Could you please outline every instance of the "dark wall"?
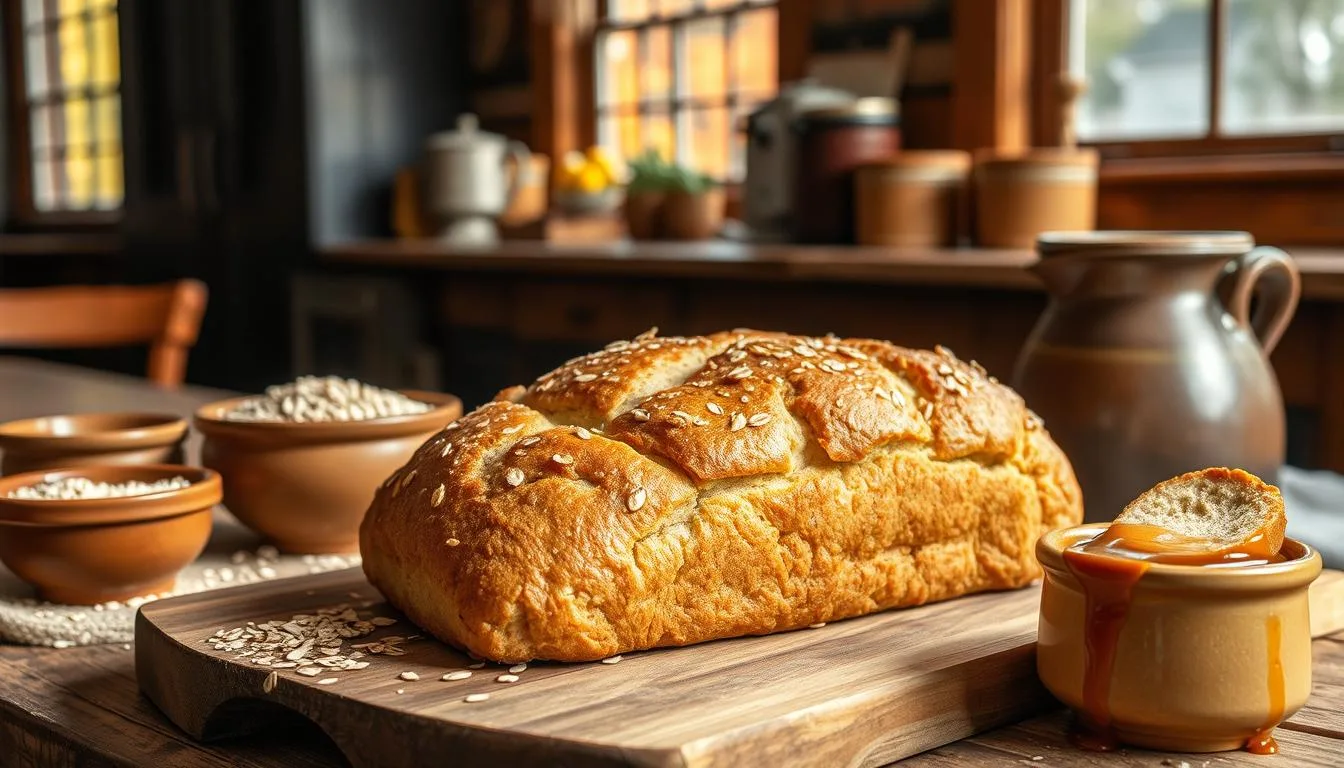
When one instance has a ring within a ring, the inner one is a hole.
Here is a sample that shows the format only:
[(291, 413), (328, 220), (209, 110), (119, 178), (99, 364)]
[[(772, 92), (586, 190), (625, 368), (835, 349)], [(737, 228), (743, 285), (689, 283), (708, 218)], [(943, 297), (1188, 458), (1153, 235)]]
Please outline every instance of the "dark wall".
[(438, 0), (201, 0), (122, 0), (127, 193), (125, 227), (130, 277), (143, 281), (189, 276), (205, 280), (211, 292), (205, 322), (187, 374), (189, 381), (250, 391), (290, 378), (290, 281), (297, 270), (312, 266), (315, 243), (387, 234), (390, 215), (389, 189), (397, 167), (416, 158), (426, 133), (448, 126), (462, 102), (460, 3)]
[(418, 161), (426, 135), (449, 127), (463, 107), (462, 75), (465, 63), (465, 3), (439, 0), (400, 0), (391, 4), (382, 0), (306, 0), (305, 5), (305, 63), (310, 86), (306, 94), (310, 141), (308, 146), (309, 228), (312, 243), (321, 244), (375, 235), (390, 235), (391, 182), (398, 168)]

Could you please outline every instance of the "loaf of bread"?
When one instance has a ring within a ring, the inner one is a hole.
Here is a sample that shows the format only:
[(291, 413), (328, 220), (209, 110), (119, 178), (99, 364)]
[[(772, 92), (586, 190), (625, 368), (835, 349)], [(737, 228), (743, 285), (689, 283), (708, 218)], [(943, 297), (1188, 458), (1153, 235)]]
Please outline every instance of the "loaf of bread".
[(635, 650), (781, 631), (978, 592), (1023, 587), (1039, 575), (1032, 547), (1043, 531), (1081, 521), (1081, 494), (1070, 464), (1019, 396), (949, 350), (910, 350), (879, 341), (735, 331), (704, 337), (658, 337), (651, 332), (571, 361), (527, 386), (509, 389), (427, 441), (377, 492), (360, 530), (363, 567), (372, 585), (423, 630), (482, 659), (592, 661)]

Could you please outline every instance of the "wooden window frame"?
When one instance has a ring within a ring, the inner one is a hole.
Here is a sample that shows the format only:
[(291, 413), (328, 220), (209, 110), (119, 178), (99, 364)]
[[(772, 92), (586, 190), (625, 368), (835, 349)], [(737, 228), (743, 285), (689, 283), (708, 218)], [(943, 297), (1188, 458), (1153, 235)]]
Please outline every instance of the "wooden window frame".
[[(125, 203), (115, 209), (78, 211), (42, 211), (37, 209), (34, 198), (31, 117), (27, 95), (26, 32), (20, 0), (0, 0), (0, 25), (3, 29), (5, 56), (2, 73), (4, 78), (9, 130), (4, 133), (7, 156), (7, 176), (4, 180), (9, 209), (5, 211), (7, 230), (40, 232), (112, 230), (121, 222)], [(117, 92), (122, 92), (119, 82)]]
[[(1134, 139), (1087, 142), (1079, 141), (1080, 145), (1096, 148), (1104, 160), (1143, 159), (1171, 159), (1187, 165), (1193, 158), (1239, 156), (1246, 158), (1245, 167), (1262, 169), (1272, 166), (1276, 155), (1312, 153), (1337, 156), (1344, 147), (1344, 128), (1331, 133), (1294, 134), (1224, 135), (1219, 134), (1224, 47), (1221, 37), (1226, 18), (1227, 0), (1210, 0), (1209, 42), (1210, 64), (1207, 97), (1209, 101), (1209, 128), (1206, 136), (1175, 139)], [(1034, 22), (1035, 57), (1032, 63), (1032, 77), (1034, 86), (1033, 137), (1039, 145), (1058, 145), (1059, 138), (1060, 95), (1058, 85), (1060, 76), (1068, 70), (1069, 19), (1072, 0), (1038, 0)]]
[[(764, 9), (774, 10), (778, 26), (780, 9), (778, 0), (767, 2), (740, 0), (721, 8), (697, 7), (688, 12), (667, 16), (655, 14), (637, 21), (609, 20), (611, 0), (596, 0), (593, 30), (592, 63), (593, 110), (588, 118), (593, 126), (585, 130), (597, 142), (601, 137), (600, 125), (603, 117), (610, 115), (629, 115), (631, 108), (640, 119), (661, 113), (660, 106), (672, 121), (675, 139), (673, 162), (680, 162), (689, 152), (689, 127), (684, 117), (697, 110), (723, 109), (728, 112), (730, 127), (744, 96), (749, 100), (754, 96), (738, 88), (732, 53), (732, 39), (736, 32), (736, 23), (741, 15)], [(596, 60), (600, 53), (598, 41), (603, 33), (634, 31), (637, 37), (637, 53), (647, 45), (647, 32), (656, 28), (667, 28), (669, 37), (669, 62), (672, 73), (671, 93), (664, 99), (640, 99), (634, 104), (601, 104), (599, 97), (601, 70)], [(683, 93), (685, 87), (680, 73), (678, 48), (683, 42), (688, 24), (709, 19), (723, 19), (725, 87), (722, 97), (709, 99)], [(719, 182), (732, 186), (740, 185), (743, 179), (721, 178)], [(728, 167), (733, 167), (730, 148)], [(778, 60), (779, 46), (777, 33), (776, 51)], [(753, 94), (770, 98), (774, 94)], [(776, 89), (779, 81), (777, 64)]]

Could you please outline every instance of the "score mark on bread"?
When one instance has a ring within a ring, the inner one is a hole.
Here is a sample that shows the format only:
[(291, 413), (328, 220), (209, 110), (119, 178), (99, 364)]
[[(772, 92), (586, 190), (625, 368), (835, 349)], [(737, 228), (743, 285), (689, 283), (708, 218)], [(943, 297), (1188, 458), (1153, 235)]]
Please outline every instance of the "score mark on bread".
[(423, 629), (452, 644), (494, 661), (595, 660), (635, 650), (790, 629), (980, 591), (1024, 586), (1039, 574), (1032, 548), (1040, 533), (1081, 520), (1079, 488), (1067, 460), (1014, 392), (946, 349), (910, 350), (881, 341), (740, 331), (701, 337), (640, 337), (570, 361), (526, 387), (509, 388), (426, 443), (378, 493), (365, 519), (361, 539), (364, 568), (373, 585)]

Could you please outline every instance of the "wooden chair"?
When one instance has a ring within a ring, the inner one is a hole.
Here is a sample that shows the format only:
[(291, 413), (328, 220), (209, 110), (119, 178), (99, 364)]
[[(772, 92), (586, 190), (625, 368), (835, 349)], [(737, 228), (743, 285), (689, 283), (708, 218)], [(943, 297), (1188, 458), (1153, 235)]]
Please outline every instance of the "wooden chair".
[(208, 296), (206, 285), (197, 280), (185, 279), (170, 283), (141, 286), (71, 286), (0, 289), (0, 348), (90, 348), (149, 345), (147, 378), (166, 388), (180, 386), (184, 380), (189, 350), (196, 343)]

